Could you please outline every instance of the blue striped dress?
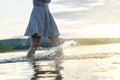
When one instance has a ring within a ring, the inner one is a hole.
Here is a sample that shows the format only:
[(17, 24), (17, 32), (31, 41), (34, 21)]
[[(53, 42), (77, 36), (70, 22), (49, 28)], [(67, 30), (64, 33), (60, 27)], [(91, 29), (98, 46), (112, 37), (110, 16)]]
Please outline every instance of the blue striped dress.
[(35, 34), (37, 34), (37, 36), (46, 37), (58, 36), (59, 35), (59, 31), (57, 26), (49, 10), (48, 4), (52, 1), (50, 0), (33, 0), (33, 9), (31, 13), (30, 19), (26, 30), (24, 35), (27, 36), (31, 36)]

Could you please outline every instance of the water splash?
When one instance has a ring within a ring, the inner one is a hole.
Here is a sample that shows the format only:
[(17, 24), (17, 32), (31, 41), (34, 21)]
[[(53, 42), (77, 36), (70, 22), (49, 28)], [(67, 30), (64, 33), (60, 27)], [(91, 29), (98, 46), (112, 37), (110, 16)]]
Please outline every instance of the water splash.
[(62, 44), (60, 46), (54, 47), (50, 49), (45, 52), (41, 53), (39, 53), (35, 55), (31, 58), (27, 59), (29, 58), (26, 58), (26, 56), (10, 57), (5, 59), (0, 59), (0, 63), (6, 63), (21, 62), (27, 62), (37, 60), (37, 61), (41, 60), (39, 61), (46, 60), (56, 60), (57, 59), (62, 60), (66, 60), (73, 59), (73, 60), (77, 59), (77, 60), (81, 59), (85, 59), (98, 58), (105, 58), (110, 57), (114, 55), (120, 55), (119, 53), (112, 52), (110, 53), (111, 52), (107, 53), (109, 52), (105, 53), (101, 53), (97, 54), (99, 53), (89, 54), (90, 53), (86, 54), (74, 55), (63, 55), (59, 57), (56, 58), (57, 53), (55, 52), (60, 48), (65, 49), (69, 47), (70, 46), (76, 45), (76, 43), (78, 43), (73, 40), (69, 40), (71, 41), (66, 41)]
[[(54, 47), (49, 50), (48, 50), (45, 52), (41, 54), (38, 54), (34, 56), (36, 60), (37, 59), (55, 59), (55, 58), (59, 59), (61, 57), (57, 57), (57, 55), (56, 51), (60, 49), (61, 47), (64, 51), (64, 49), (71, 45), (76, 45), (76, 42), (73, 40), (69, 40), (71, 41), (67, 41), (60, 45), (61, 46)], [(63, 55), (60, 56), (63, 57)], [(58, 53), (58, 55), (59, 55), (59, 54)]]
[(0, 59), (0, 63), (6, 63), (19, 62), (23, 62), (37, 60), (48, 60), (49, 58), (49, 60), (54, 58), (54, 55), (55, 57), (57, 53), (54, 53), (60, 48), (64, 49), (71, 45), (76, 45), (76, 42), (73, 40), (69, 40), (71, 41), (66, 41), (62, 44), (60, 46), (54, 47), (46, 51), (46, 52), (34, 55), (33, 57), (28, 59), (28, 58), (25, 57), (27, 56), (13, 57), (5, 59)]

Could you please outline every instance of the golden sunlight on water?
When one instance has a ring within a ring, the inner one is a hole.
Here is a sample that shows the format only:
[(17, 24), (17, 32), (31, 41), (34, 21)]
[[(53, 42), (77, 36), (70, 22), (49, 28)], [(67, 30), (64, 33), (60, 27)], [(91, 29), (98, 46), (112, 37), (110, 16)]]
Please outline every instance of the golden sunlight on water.
[[(115, 43), (111, 44), (106, 44), (92, 45), (88, 45), (74, 46), (70, 46), (67, 48), (62, 49), (64, 50), (64, 54), (67, 55), (74, 55), (89, 54), (94, 54), (98, 53), (96, 54), (103, 53), (109, 53), (107, 54), (114, 53), (120, 53), (120, 43)], [(10, 57), (15, 56), (13, 57), (17, 56), (15, 57), (19, 56), (23, 56), (26, 55), (27, 51), (28, 50), (23, 50), (25, 51), (18, 51), (8, 52), (4, 54), (5, 53), (1, 53), (0, 57), (1, 55), (1, 58), (6, 58), (7, 56)], [(45, 51), (46, 53), (46, 50), (40, 50), (38, 49), (36, 53), (41, 53), (42, 54), (43, 52), (43, 55)]]
[[(82, 80), (80, 79), (85, 80), (119, 80), (120, 78), (119, 76), (120, 72), (120, 55), (112, 55), (112, 56), (104, 58), (88, 58), (77, 59), (61, 60), (54, 60), (38, 61), (32, 60), (34, 61), (20, 62), (8, 63), (4, 63), (0, 64), (0, 76), (2, 80), (35, 80), (33, 79), (40, 80)], [(64, 52), (66, 56), (69, 55), (74, 55), (79, 56), (82, 54), (94, 54), (105, 53), (109, 54), (118, 52), (119, 54), (120, 48), (119, 50), (120, 44), (105, 44), (103, 45), (97, 45), (75, 46), (71, 46), (64, 49)], [(13, 52), (9, 52), (2, 54), (1, 52), (0, 57), (0, 58), (15, 57), (21, 56), (25, 56), (26, 55), (26, 51), (15, 51)], [(42, 51), (38, 50), (37, 53), (42, 53), (46, 51)]]
[(118, 43), (114, 44), (105, 44), (97, 45), (93, 45), (81, 46), (83, 45), (79, 46), (73, 46), (66, 49), (65, 50), (66, 55), (75, 55), (86, 54), (90, 54), (103, 53), (109, 53), (107, 54), (112, 53), (120, 53), (120, 44)]

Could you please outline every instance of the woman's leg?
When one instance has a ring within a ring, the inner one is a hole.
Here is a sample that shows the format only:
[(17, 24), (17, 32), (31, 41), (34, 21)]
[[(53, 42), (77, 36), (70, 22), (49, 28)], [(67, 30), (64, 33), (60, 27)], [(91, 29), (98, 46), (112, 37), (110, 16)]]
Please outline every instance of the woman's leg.
[[(58, 46), (61, 45), (60, 38), (59, 40), (58, 36), (55, 36), (51, 37), (47, 37), (53, 42), (54, 46)], [(63, 55), (63, 51), (62, 48), (59, 48), (56, 52), (61, 55)]]
[(28, 58), (33, 56), (35, 53), (35, 52), (37, 49), (41, 40), (41, 37), (36, 35), (33, 35), (31, 38), (31, 45), (27, 54), (27, 56)]
[(53, 42), (54, 46), (59, 46), (61, 43), (59, 38), (57, 37), (59, 36), (55, 36), (51, 37), (47, 37)]

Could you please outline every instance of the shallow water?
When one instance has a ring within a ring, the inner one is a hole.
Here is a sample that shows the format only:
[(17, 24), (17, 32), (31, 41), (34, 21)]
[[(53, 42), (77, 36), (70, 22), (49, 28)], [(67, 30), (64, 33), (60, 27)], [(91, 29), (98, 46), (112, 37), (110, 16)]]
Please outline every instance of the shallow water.
[[(79, 73), (81, 72), (85, 72), (88, 70), (84, 69), (81, 69), (80, 67), (81, 63), (80, 62), (82, 61), (76, 60), (78, 61), (72, 60), (74, 61), (36, 61), (30, 62), (16, 63), (4, 64), (0, 64), (1, 68), (0, 66), (1, 69), (0, 74), (2, 75), (0, 75), (2, 78), (2, 80), (31, 80), (29, 79), (34, 80), (39, 80), (37, 79), (42, 80), (63, 80), (61, 79), (66, 80), (73, 80), (71, 79), (77, 80), (77, 76), (79, 79), (80, 75)], [(91, 72), (95, 72), (93, 71), (88, 71)], [(74, 65), (70, 65), (72, 64), (74, 63)], [(1, 67), (4, 66), (4, 68)], [(88, 65), (87, 67), (89, 67)], [(71, 70), (72, 68), (72, 72)]]
[[(0, 76), (1, 80), (119, 80), (119, 72), (117, 71), (120, 71), (120, 55), (119, 57), (120, 48), (119, 50), (120, 44), (105, 44), (103, 45), (98, 45), (80, 46), (70, 46), (66, 48), (64, 48), (64, 53), (66, 57), (63, 59), (64, 58), (53, 60), (45, 60), (43, 61), (39, 60), (35, 60), (23, 62), (4, 63), (0, 64)], [(16, 57), (25, 56), (27, 51), (13, 51), (15, 52), (10, 52), (2, 54), (1, 52), (0, 57), (0, 59), (7, 59), (11, 57)], [(37, 52), (39, 56), (40, 53), (43, 53), (47, 50), (40, 51), (42, 50), (38, 50)], [(115, 71), (116, 75), (113, 74)], [(103, 55), (106, 54), (108, 55)], [(72, 58), (67, 58), (70, 57)], [(102, 59), (101, 57), (102, 55)], [(113, 55), (110, 55), (111, 54)], [(108, 56), (109, 55), (111, 56)], [(108, 58), (109, 57), (111, 58)], [(66, 58), (68, 59), (65, 59)]]
[[(118, 73), (114, 76), (110, 76), (115, 72), (118, 72), (114, 70), (120, 70), (117, 66), (119, 66), (119, 65), (112, 67), (110, 67), (111, 64), (105, 60), (104, 60), (105, 62), (102, 61), (102, 59), (92, 60), (88, 59), (90, 60), (60, 60), (44, 61), (40, 61), (24, 62), (12, 63), (4, 64), (0, 64), (0, 74), (1, 80), (115, 80), (111, 78), (112, 77), (119, 77)], [(113, 73), (110, 73), (111, 69), (110, 71), (111, 68)], [(118, 79), (114, 79), (116, 80)]]

